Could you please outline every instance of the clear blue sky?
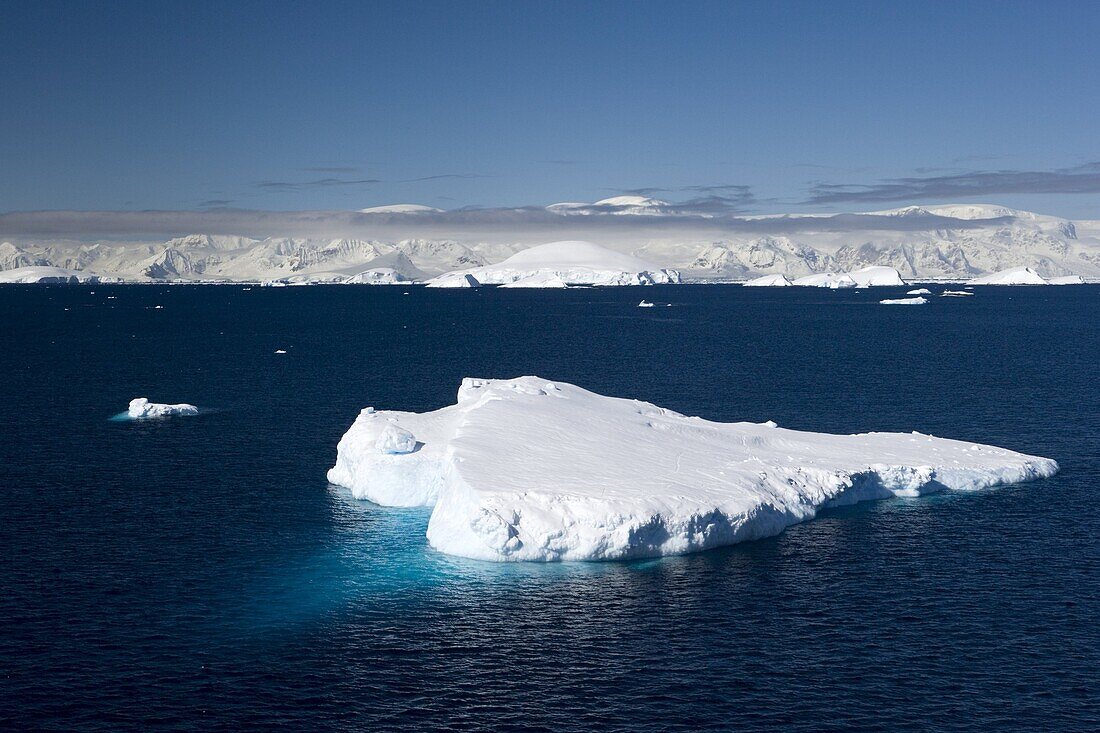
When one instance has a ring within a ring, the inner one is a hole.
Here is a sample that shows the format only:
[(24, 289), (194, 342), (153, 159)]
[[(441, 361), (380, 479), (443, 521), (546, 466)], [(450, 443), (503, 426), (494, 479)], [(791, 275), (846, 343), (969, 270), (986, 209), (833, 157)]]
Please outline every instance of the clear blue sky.
[[(219, 205), (259, 209), (354, 208), (396, 202), (495, 207), (596, 199), (633, 189), (666, 189), (655, 194), (673, 200), (693, 197), (701, 186), (750, 186), (738, 206), (759, 211), (860, 210), (890, 207), (889, 197), (991, 201), (1069, 216), (1100, 218), (1100, 159), (1100, 3), (789, 2), (785, 3), (292, 3), (10, 2), (0, 4), (0, 211), (48, 209), (190, 209)], [(941, 195), (943, 182), (961, 182), (972, 195)], [(860, 186), (832, 190), (819, 184)]]

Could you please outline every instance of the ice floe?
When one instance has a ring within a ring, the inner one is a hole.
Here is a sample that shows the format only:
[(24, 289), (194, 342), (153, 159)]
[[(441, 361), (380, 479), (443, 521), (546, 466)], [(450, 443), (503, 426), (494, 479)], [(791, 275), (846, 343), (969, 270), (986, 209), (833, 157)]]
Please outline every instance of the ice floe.
[(878, 301), (880, 304), (891, 305), (923, 305), (929, 302), (925, 297), (913, 297), (912, 298), (892, 299), (886, 299)]

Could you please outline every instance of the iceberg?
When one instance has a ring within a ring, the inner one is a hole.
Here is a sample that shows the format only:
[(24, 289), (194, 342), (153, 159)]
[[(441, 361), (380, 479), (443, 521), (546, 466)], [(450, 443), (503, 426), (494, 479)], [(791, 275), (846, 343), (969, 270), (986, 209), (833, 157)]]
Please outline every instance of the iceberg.
[(392, 506), (433, 506), (426, 537), (433, 548), (458, 556), (495, 561), (612, 560), (688, 553), (773, 535), (827, 507), (892, 496), (914, 496), (946, 489), (966, 491), (1048, 477), (1058, 472), (1057, 462), (996, 447), (914, 433), (823, 434), (778, 428), (775, 423), (720, 423), (687, 416), (646, 402), (598, 395), (572, 385), (531, 376), (510, 379), (463, 379), (455, 404), (425, 413), (364, 409), (340, 441), (328, 481), (349, 488), (354, 497)]
[(941, 293), (941, 297), (963, 297), (974, 296), (974, 292), (964, 291), (945, 290)]
[(130, 401), (126, 415), (133, 420), (168, 417), (175, 415), (198, 415), (198, 408), (187, 403), (171, 404), (152, 403), (146, 398), (136, 398)]
[(878, 303), (888, 305), (923, 305), (929, 302), (925, 297), (914, 297), (913, 298), (889, 299), (880, 300)]
[(879, 266), (869, 266), (847, 273), (853, 279), (859, 287), (894, 286), (901, 286), (905, 285), (899, 271), (893, 267)]
[(966, 285), (1046, 285), (1047, 281), (1030, 267), (1015, 267), (969, 280)]
[(1058, 276), (1047, 278), (1047, 284), (1054, 285), (1065, 285), (1084, 284), (1084, 279), (1079, 275), (1066, 275), (1064, 276)]
[(770, 275), (765, 275), (742, 283), (743, 286), (750, 287), (784, 287), (792, 285), (791, 281), (785, 276), (781, 274), (774, 274)]
[(653, 302), (649, 302), (643, 299), (637, 305), (637, 307), (644, 308), (651, 308), (656, 306)]
[(848, 274), (838, 274), (829, 272), (810, 275), (799, 278), (793, 281), (792, 285), (799, 286), (831, 288), (829, 289), (852, 288), (857, 287), (858, 283)]
[(578, 241), (561, 241), (544, 244), (520, 251), (499, 263), (450, 272), (428, 282), (429, 287), (452, 287), (457, 278), (472, 278), (478, 285), (511, 285), (515, 287), (548, 287), (559, 288), (571, 285), (606, 286), (621, 286), (678, 283), (681, 278), (676, 270), (664, 269), (633, 256), (621, 253), (590, 242)]
[(918, 288), (920, 289), (911, 290), (906, 293), (906, 295), (914, 296), (927, 295), (931, 295), (931, 291), (926, 288)]

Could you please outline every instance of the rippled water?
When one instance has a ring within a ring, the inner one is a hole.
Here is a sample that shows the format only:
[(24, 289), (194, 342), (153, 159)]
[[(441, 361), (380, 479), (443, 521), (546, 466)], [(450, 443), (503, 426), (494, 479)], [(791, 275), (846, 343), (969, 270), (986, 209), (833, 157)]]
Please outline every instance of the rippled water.
[[(916, 308), (883, 308), (875, 302), (903, 291), (837, 292), (690, 286), (646, 289), (646, 299), (674, 306), (638, 310), (639, 289), (447, 292), (394, 288), (84, 287), (0, 287), (0, 494), (4, 559), (0, 566), (0, 727), (104, 730), (143, 729), (676, 730), (829, 729), (1086, 730), (1100, 727), (1100, 524), (1095, 507), (1100, 473), (1100, 287), (993, 289)], [(323, 480), (339, 437), (364, 405), (422, 411), (451, 403), (462, 376), (512, 376), (531, 373), (720, 420), (776, 420), (782, 426), (826, 431), (911, 430), (986, 442), (1058, 459), (1064, 472), (1048, 481), (988, 491), (876, 502), (829, 512), (776, 538), (692, 556), (634, 563), (499, 565), (448, 558), (425, 546), (426, 510), (393, 510), (355, 501)], [(109, 421), (135, 396), (201, 405), (204, 415), (150, 423)]]

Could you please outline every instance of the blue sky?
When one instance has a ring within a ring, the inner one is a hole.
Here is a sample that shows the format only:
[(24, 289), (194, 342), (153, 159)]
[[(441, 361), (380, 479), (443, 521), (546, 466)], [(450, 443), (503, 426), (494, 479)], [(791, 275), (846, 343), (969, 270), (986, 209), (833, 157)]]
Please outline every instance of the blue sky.
[(222, 206), (266, 210), (344, 209), (412, 201), (445, 208), (517, 206), (592, 200), (637, 189), (672, 201), (716, 195), (737, 211), (844, 211), (956, 200), (994, 202), (1077, 218), (1100, 218), (1100, 64), (1095, 60), (1100, 28), (1100, 3), (645, 3), (83, 3), (5, 2), (0, 10), (0, 212), (52, 209), (197, 209)]

